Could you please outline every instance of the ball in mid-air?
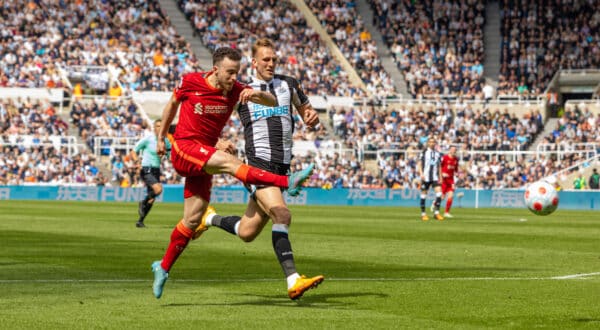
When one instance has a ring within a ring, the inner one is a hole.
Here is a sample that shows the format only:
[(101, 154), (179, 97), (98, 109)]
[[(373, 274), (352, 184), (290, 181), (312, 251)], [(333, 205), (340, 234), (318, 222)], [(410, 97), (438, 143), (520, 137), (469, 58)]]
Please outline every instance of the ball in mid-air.
[(558, 194), (554, 186), (546, 181), (537, 181), (527, 187), (524, 195), (525, 203), (530, 211), (537, 215), (547, 215), (553, 213), (557, 209), (559, 201)]

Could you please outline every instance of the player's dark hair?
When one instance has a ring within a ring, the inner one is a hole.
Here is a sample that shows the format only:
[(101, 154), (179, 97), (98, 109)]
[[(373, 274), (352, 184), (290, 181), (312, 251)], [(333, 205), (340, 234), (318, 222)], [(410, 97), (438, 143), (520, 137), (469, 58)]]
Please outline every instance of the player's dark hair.
[(264, 47), (270, 48), (274, 49), (275, 47), (274, 43), (269, 39), (267, 38), (263, 38), (258, 40), (253, 44), (251, 51), (252, 51), (252, 57), (256, 57), (255, 56), (259, 48)]
[(241, 61), (241, 54), (238, 50), (228, 47), (219, 47), (213, 54), (213, 65), (216, 65), (220, 63), (226, 58), (228, 58), (233, 61)]

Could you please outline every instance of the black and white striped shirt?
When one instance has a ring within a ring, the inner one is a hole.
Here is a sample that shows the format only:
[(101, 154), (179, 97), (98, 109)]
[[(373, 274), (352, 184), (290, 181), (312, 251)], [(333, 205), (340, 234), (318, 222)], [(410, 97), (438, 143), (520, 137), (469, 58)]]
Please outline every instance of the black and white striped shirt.
[(432, 182), (439, 181), (439, 173), (441, 161), (441, 153), (431, 149), (427, 149), (422, 151), (420, 155), (420, 160), (422, 172), (424, 176), (424, 182)]
[(257, 90), (267, 91), (276, 96), (277, 104), (274, 108), (250, 102), (239, 107), (238, 111), (244, 128), (246, 156), (250, 159), (258, 158), (270, 162), (284, 164), (290, 164), (292, 156), (292, 138), (294, 122), (292, 105), (298, 108), (309, 102), (308, 97), (303, 93), (297, 80), (288, 76), (276, 74), (270, 82), (266, 82), (253, 77), (248, 85)]

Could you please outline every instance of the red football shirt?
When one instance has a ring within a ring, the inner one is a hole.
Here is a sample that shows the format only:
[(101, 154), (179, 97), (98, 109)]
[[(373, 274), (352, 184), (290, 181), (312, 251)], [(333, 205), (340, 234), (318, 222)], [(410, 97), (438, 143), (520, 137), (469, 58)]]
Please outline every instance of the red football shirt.
[(444, 155), (441, 160), (441, 170), (444, 175), (444, 173), (448, 175), (448, 176), (443, 179), (449, 180), (453, 180), (454, 176), (455, 173), (458, 167), (458, 158), (456, 157), (452, 157), (449, 155)]
[(221, 134), (221, 132), (239, 99), (239, 96), (242, 90), (249, 87), (236, 81), (231, 91), (224, 95), (222, 89), (218, 89), (210, 85), (206, 80), (213, 72), (195, 72), (184, 75), (179, 84), (174, 91), (175, 97), (181, 104), (179, 114), (179, 118), (174, 135), (175, 139), (191, 139), (196, 140), (206, 145), (215, 146)]

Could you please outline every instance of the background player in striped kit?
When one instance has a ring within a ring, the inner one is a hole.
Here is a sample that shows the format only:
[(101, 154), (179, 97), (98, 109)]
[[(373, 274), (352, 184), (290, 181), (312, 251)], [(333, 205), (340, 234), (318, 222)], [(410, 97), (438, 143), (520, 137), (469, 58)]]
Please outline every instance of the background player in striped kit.
[(441, 202), (442, 191), (439, 182), (441, 175), (440, 165), (441, 159), (441, 153), (435, 150), (436, 142), (434, 137), (430, 136), (427, 141), (425, 150), (422, 151), (419, 157), (419, 161), (417, 166), (421, 180), (421, 197), (420, 195), (421, 219), (424, 221), (430, 220), (426, 213), (426, 198), (429, 188), (433, 187), (436, 196), (434, 204), (434, 216), (436, 220), (445, 220), (439, 213), (439, 209)]
[[(319, 124), (318, 114), (312, 107), (296, 79), (285, 75), (275, 74), (277, 61), (274, 43), (268, 39), (260, 39), (252, 47), (252, 63), (256, 71), (249, 85), (256, 90), (267, 91), (276, 97), (278, 104), (274, 107), (267, 107), (249, 102), (238, 109), (244, 128), (248, 164), (270, 172), (283, 175), (289, 172), (292, 157), (293, 111), (292, 106), (296, 108), (307, 126), (313, 127)], [(206, 216), (206, 225), (218, 227), (241, 238), (244, 242), (251, 242), (258, 236), (270, 218), (272, 222), (272, 240), (273, 248), (287, 280), (288, 296), (292, 299), (299, 299), (306, 290), (315, 287), (324, 280), (324, 276), (306, 277), (297, 273), (288, 233), (291, 222), (291, 214), (285, 202), (281, 189), (274, 186), (257, 185), (253, 193), (243, 217), (211, 215)]]

